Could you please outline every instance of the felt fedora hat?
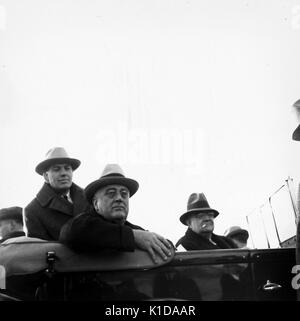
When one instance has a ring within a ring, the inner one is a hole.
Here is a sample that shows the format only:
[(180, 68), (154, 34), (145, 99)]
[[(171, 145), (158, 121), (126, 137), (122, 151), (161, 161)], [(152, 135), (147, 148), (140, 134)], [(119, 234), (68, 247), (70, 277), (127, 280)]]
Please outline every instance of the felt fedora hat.
[(246, 238), (248, 239), (249, 235), (248, 231), (238, 226), (233, 226), (229, 228), (225, 231), (224, 236), (228, 237), (232, 237), (236, 235), (242, 235)]
[(128, 188), (130, 195), (130, 197), (135, 194), (139, 187), (138, 182), (132, 179), (125, 177), (124, 172), (118, 164), (108, 164), (104, 169), (101, 176), (98, 180), (94, 181), (87, 186), (84, 191), (88, 201), (91, 202), (94, 195), (99, 189), (106, 186), (115, 184), (124, 186)]
[(70, 164), (73, 170), (77, 169), (81, 163), (78, 159), (70, 158), (64, 148), (60, 147), (54, 147), (47, 152), (45, 156), (45, 159), (36, 166), (35, 170), (38, 174), (43, 175), (44, 172), (48, 170), (51, 165), (56, 164), (60, 164), (58, 163), (64, 164), (62, 163)]
[(11, 219), (16, 221), (23, 222), (22, 213), (22, 208), (20, 207), (15, 206), (15, 207), (4, 208), (0, 209), (0, 221)]
[(296, 141), (300, 141), (300, 125), (298, 125), (298, 126), (294, 131), (292, 137), (292, 139)]
[(191, 194), (188, 200), (187, 207), (187, 212), (181, 215), (180, 220), (184, 225), (187, 225), (186, 221), (189, 216), (193, 214), (200, 213), (204, 213), (211, 212), (214, 214), (214, 218), (215, 217), (219, 215), (219, 212), (217, 210), (210, 208), (209, 204), (204, 194), (202, 193), (195, 193)]
[[(296, 141), (300, 141), (300, 123), (294, 131), (292, 137), (292, 139)], [(297, 113), (297, 115), (300, 121), (300, 99), (296, 101), (293, 105), (293, 106), (295, 109)]]

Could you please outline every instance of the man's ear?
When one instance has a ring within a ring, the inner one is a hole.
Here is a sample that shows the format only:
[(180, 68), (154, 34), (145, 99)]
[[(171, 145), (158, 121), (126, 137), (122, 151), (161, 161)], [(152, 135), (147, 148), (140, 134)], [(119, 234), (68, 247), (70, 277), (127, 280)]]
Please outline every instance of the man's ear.
[(97, 203), (97, 199), (95, 198), (93, 198), (92, 201), (93, 206), (96, 211), (97, 213), (99, 209)]
[(48, 173), (46, 172), (44, 172), (43, 175), (44, 178), (47, 183), (49, 183)]

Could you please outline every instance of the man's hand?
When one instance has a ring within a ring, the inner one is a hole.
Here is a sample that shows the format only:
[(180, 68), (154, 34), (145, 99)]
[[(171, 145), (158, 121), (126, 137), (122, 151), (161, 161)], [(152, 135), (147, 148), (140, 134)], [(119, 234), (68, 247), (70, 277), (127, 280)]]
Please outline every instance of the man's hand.
[(157, 253), (163, 260), (167, 260), (168, 256), (171, 256), (171, 246), (170, 242), (161, 236), (155, 233), (147, 231), (139, 230), (133, 230), (134, 238), (137, 247), (148, 252), (155, 263), (158, 263), (156, 255)]

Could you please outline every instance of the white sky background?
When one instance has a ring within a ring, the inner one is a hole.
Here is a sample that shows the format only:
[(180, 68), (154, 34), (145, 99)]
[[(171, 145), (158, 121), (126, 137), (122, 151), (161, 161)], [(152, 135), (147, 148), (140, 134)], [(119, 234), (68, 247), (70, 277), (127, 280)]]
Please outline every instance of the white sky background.
[[(186, 211), (187, 199), (192, 192), (204, 192), (212, 208), (219, 210), (221, 215), (215, 220), (215, 233), (222, 234), (229, 225), (244, 225), (244, 216), (258, 206), (283, 183), (289, 175), (296, 178), (300, 159), (300, 146), (290, 138), (296, 124), (291, 106), (300, 96), (300, 1), (220, 1), (177, 0), (87, 1), (0, 0), (0, 148), (1, 152), (0, 181), (0, 207), (25, 206), (32, 200), (42, 185), (43, 179), (33, 170), (52, 146), (63, 146), (72, 157), (80, 159), (83, 163), (74, 174), (74, 182), (83, 187), (99, 177), (106, 163), (120, 163), (126, 175), (139, 181), (140, 189), (130, 202), (129, 221), (161, 234), (176, 242), (186, 229), (179, 221), (179, 216)], [(157, 136), (162, 139), (160, 146)]]

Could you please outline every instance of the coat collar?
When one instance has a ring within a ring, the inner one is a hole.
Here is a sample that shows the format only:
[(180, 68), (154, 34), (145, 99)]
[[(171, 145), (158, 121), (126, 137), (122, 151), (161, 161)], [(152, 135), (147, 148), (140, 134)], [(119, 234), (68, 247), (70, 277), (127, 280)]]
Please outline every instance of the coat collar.
[(42, 207), (47, 207), (72, 216), (76, 213), (77, 214), (83, 212), (87, 206), (87, 202), (83, 194), (83, 190), (80, 187), (73, 183), (70, 189), (70, 193), (73, 201), (73, 205), (60, 196), (53, 190), (49, 184), (45, 183), (39, 192), (36, 197), (38, 201)]
[[(96, 216), (98, 217), (102, 217), (100, 218), (107, 222), (112, 223), (112, 222), (108, 220), (98, 213), (96, 211), (93, 206), (90, 206), (89, 210), (88, 208), (87, 214)], [(138, 229), (145, 230), (139, 226), (133, 224), (126, 220), (124, 224), (124, 225), (128, 226), (133, 229)], [(113, 224), (115, 224), (114, 222)]]
[(200, 246), (198, 247), (203, 247), (204, 244), (207, 244), (204, 246), (208, 248), (206, 249), (213, 248), (218, 248), (222, 249), (231, 248), (236, 248), (236, 247), (231, 240), (229, 240), (225, 237), (217, 235), (213, 233), (212, 234), (211, 238), (214, 243), (216, 243), (216, 245), (214, 245), (207, 239), (200, 234), (195, 233), (194, 231), (189, 228), (188, 228), (185, 234), (185, 237), (196, 244)]
[[(212, 244), (211, 242), (200, 234), (198, 234), (195, 232), (190, 228), (188, 228), (185, 234), (185, 236), (192, 240), (196, 242), (204, 242), (202, 241)], [(214, 242), (215, 242), (216, 235), (212, 233), (211, 237)]]

